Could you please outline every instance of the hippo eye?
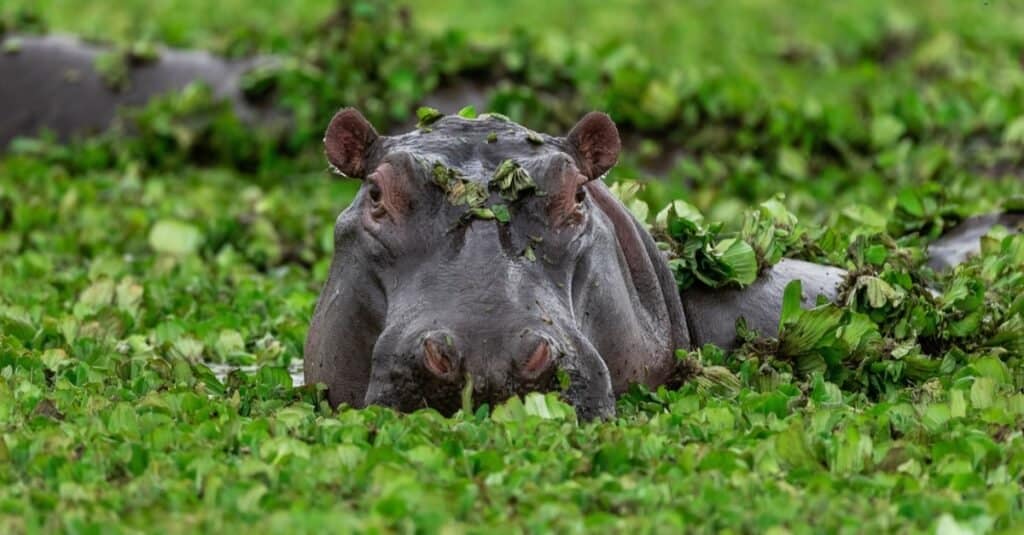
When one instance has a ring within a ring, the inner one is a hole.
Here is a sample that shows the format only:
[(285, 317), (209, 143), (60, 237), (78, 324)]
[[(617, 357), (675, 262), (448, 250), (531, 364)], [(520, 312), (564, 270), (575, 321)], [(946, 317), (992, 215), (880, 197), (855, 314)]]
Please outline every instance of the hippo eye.
[(371, 200), (374, 204), (378, 204), (380, 202), (382, 194), (380, 187), (376, 183), (371, 183), (368, 189), (368, 193)]

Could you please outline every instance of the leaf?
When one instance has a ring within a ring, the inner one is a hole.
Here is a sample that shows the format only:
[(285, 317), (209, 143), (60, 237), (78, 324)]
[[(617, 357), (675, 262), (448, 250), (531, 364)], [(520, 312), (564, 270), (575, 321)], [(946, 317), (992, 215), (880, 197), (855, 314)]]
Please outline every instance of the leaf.
[(820, 467), (815, 454), (807, 442), (807, 434), (802, 421), (794, 417), (787, 428), (774, 436), (774, 450), (782, 462), (789, 467), (795, 469), (812, 470)]
[(1008, 145), (1024, 145), (1024, 115), (1022, 115), (1009, 122), (1005, 128), (1003, 134), (1003, 142)]
[(160, 220), (152, 228), (149, 235), (149, 245), (158, 253), (176, 256), (183, 256), (194, 254), (202, 244), (204, 239), (199, 229), (192, 225), (176, 220)]
[(996, 385), (995, 381), (988, 377), (976, 377), (971, 387), (970, 394), (971, 404), (974, 409), (986, 409), (992, 406), (995, 399)]
[(436, 109), (428, 107), (419, 107), (416, 112), (418, 119), (417, 128), (424, 129), (443, 117), (444, 115)]
[(471, 105), (467, 105), (459, 110), (457, 116), (469, 119), (473, 119), (477, 118), (477, 113), (475, 107)]
[(74, 309), (75, 317), (82, 318), (95, 314), (104, 308), (111, 305), (114, 299), (115, 293), (115, 286), (112, 280), (104, 278), (95, 282), (85, 289), (80, 295)]
[(479, 219), (488, 220), (496, 219), (495, 213), (489, 208), (471, 208), (466, 212), (470, 217), (474, 217)]
[(905, 131), (905, 127), (901, 121), (895, 117), (890, 115), (882, 115), (873, 119), (871, 126), (871, 138), (873, 146), (877, 148), (882, 148), (896, 143)]
[(903, 301), (905, 294), (878, 277), (870, 276), (863, 276), (857, 279), (857, 288), (864, 288), (869, 305), (873, 308), (880, 308), (889, 304), (893, 306), (897, 306)]
[(503, 199), (511, 202), (517, 200), (526, 193), (536, 190), (536, 185), (529, 173), (516, 162), (510, 159), (506, 159), (496, 169), (492, 178), (488, 184), (489, 189), (497, 190)]
[(802, 312), (802, 281), (799, 279), (794, 279), (787, 284), (784, 290), (782, 304), (779, 329), (782, 330), (784, 325), (792, 323), (799, 317)]
[(244, 339), (240, 333), (234, 330), (226, 329), (220, 332), (214, 347), (215, 353), (222, 359), (226, 360), (232, 356), (245, 352), (245, 343)]
[(834, 472), (840, 474), (854, 474), (863, 472), (871, 463), (874, 446), (870, 434), (862, 433), (855, 426), (848, 426), (839, 436), (834, 460), (831, 467)]
[(756, 279), (758, 271), (757, 257), (752, 247), (743, 240), (733, 238), (720, 241), (714, 248), (714, 253), (731, 271), (730, 279), (744, 286), (753, 283)]
[(796, 180), (802, 180), (807, 178), (807, 162), (804, 155), (791, 147), (781, 147), (778, 153), (778, 167), (781, 174), (789, 178)]
[(63, 349), (55, 348), (47, 349), (41, 356), (41, 360), (46, 368), (52, 371), (57, 371), (62, 368), (72, 364), (66, 353)]
[(508, 223), (510, 220), (510, 216), (508, 206), (503, 204), (490, 205), (490, 209), (493, 214), (495, 219), (503, 223)]

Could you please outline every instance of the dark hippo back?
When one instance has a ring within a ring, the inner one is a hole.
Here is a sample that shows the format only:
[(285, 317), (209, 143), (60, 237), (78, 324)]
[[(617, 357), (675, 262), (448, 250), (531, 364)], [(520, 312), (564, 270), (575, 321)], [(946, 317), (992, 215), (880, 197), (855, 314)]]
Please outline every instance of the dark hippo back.
[(114, 89), (96, 69), (96, 60), (110, 49), (62, 36), (7, 36), (4, 41), (10, 45), (11, 50), (0, 55), (0, 151), (15, 137), (36, 135), (44, 129), (54, 132), (61, 140), (102, 131), (111, 125), (119, 108), (144, 105), (155, 96), (179, 90), (195, 80), (209, 85), (216, 97), (231, 101), (242, 119), (254, 119), (261, 112), (244, 102), (240, 86), (241, 75), (262, 60), (228, 61), (204, 52), (160, 49), (154, 59), (128, 68), (122, 89)]

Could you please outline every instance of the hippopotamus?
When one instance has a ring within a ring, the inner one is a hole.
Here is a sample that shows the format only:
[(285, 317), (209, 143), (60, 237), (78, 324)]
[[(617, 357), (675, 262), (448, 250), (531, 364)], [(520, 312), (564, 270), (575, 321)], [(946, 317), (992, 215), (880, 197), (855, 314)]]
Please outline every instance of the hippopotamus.
[(155, 49), (152, 57), (129, 61), (123, 79), (112, 85), (97, 68), (97, 60), (105, 54), (118, 53), (109, 47), (86, 43), (72, 37), (59, 35), (37, 36), (2, 36), (5, 50), (0, 55), (0, 98), (4, 111), (0, 115), (0, 151), (16, 136), (35, 135), (47, 129), (62, 140), (103, 131), (111, 126), (121, 108), (143, 106), (154, 97), (181, 90), (192, 82), (203, 82), (210, 87), (214, 97), (229, 101), (239, 118), (248, 122), (280, 122), (285, 120), (279, 111), (266, 108), (246, 97), (242, 88), (242, 76), (256, 68), (270, 68), (275, 62), (274, 58), (262, 57), (239, 60), (227, 60), (202, 51), (178, 50), (161, 47)]
[[(540, 134), (494, 113), (471, 119), (447, 115), (403, 135), (381, 136), (357, 110), (347, 107), (333, 116), (324, 136), (325, 155), (334, 173), (363, 181), (357, 196), (335, 221), (334, 251), (329, 274), (315, 308), (305, 346), (304, 381), (326, 384), (329, 403), (357, 407), (375, 404), (406, 411), (427, 407), (449, 414), (458, 410), (467, 391), (475, 403), (496, 402), (534, 390), (560, 390), (584, 420), (613, 415), (615, 399), (635, 383), (654, 388), (678, 377), (677, 351), (712, 343), (728, 349), (737, 346), (737, 319), (764, 335), (777, 335), (784, 289), (792, 279), (802, 280), (804, 306), (814, 304), (819, 297), (835, 301), (847, 271), (788, 258), (763, 271), (749, 287), (716, 289), (697, 286), (680, 293), (667, 262), (647, 230), (611, 193), (601, 178), (617, 163), (621, 145), (618, 129), (606, 113), (589, 112), (563, 138)], [(1007, 223), (998, 217), (987, 223)]]
[[(616, 126), (605, 113), (586, 114), (563, 138), (539, 134), (496, 114), (470, 119), (449, 115), (407, 134), (383, 137), (354, 109), (343, 109), (332, 119), (324, 137), (326, 157), (335, 172), (364, 181), (361, 190), (334, 223), (335, 250), (328, 277), (313, 314), (305, 349), (304, 372), (306, 383), (325, 383), (331, 405), (384, 405), (407, 411), (426, 406), (450, 413), (460, 407), (462, 391), (469, 387), (475, 402), (494, 402), (529, 391), (561, 389), (583, 419), (612, 415), (616, 397), (635, 383), (657, 388), (677, 370), (676, 350), (709, 342), (726, 343), (725, 329), (735, 326), (734, 315), (743, 308), (762, 310), (764, 327), (777, 326), (781, 304), (775, 287), (797, 276), (821, 281), (807, 286), (808, 302), (820, 292), (833, 299), (843, 272), (811, 273), (805, 263), (785, 260), (742, 295), (743, 304), (680, 296), (673, 274), (650, 234), (611, 193), (601, 178), (618, 160), (621, 144)], [(722, 329), (694, 327), (721, 323)]]

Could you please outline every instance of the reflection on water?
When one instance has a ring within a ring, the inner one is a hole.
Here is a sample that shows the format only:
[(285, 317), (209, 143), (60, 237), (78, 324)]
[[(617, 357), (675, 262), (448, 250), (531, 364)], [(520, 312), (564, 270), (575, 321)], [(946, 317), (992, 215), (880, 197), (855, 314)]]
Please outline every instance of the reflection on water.
[[(224, 381), (228, 374), (234, 370), (239, 370), (245, 373), (250, 374), (256, 373), (259, 369), (259, 365), (249, 365), (239, 366), (220, 363), (208, 363), (206, 364), (220, 381)], [(288, 371), (292, 379), (294, 387), (304, 386), (304, 380), (302, 366), (303, 364), (301, 360), (293, 360), (288, 367)]]

